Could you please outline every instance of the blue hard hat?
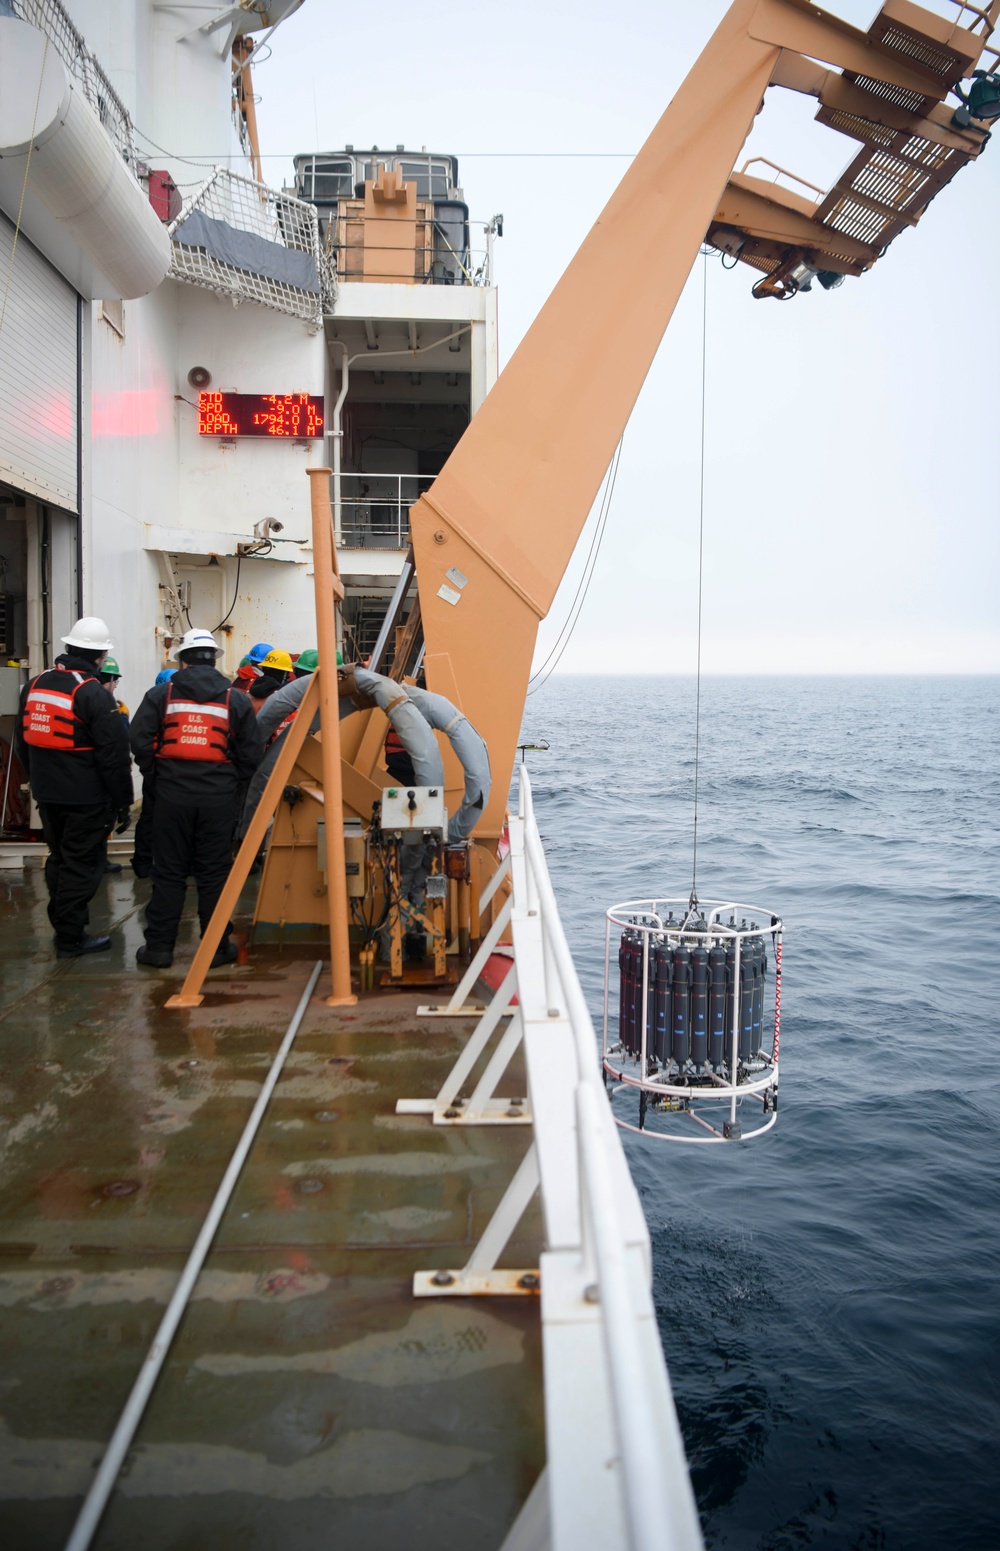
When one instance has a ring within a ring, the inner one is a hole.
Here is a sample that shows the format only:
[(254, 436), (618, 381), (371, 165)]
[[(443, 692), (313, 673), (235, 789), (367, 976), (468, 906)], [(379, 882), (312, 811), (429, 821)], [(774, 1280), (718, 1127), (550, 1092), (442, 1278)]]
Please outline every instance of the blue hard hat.
[(175, 668), (167, 668), (160, 671), (157, 675), (155, 681), (155, 685), (159, 685), (168, 682), (178, 670)]
[(247, 652), (247, 657), (250, 662), (256, 665), (260, 664), (263, 660), (274, 648), (270, 643), (258, 642)]

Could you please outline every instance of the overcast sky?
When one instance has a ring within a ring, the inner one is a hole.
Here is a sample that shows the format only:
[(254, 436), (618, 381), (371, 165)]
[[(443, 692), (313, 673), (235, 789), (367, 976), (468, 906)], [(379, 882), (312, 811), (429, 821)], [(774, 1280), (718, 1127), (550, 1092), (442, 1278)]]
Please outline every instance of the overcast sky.
[[(753, 271), (698, 259), (627, 429), (608, 525), (589, 592), (559, 671), (694, 671), (696, 656), (702, 289), (707, 281), (705, 540), (702, 662), (704, 671), (1000, 672), (1000, 500), (994, 384), (1000, 326), (1000, 130), (993, 144), (938, 197), (915, 231), (905, 232), (868, 276), (782, 303), (752, 299)], [(457, 154), (477, 247), (485, 221), (502, 211), (505, 236), (496, 246), (502, 364), (510, 355), (726, 9), (722, 0), (634, 0), (445, 5), (384, 0), (376, 9), (310, 0), (274, 34), (272, 58), (256, 66), (255, 85), (267, 180), (290, 183), (293, 152), (395, 144)], [(816, 102), (774, 89), (742, 156), (765, 154), (818, 186), (828, 187), (855, 153), (856, 143), (812, 123)], [(575, 593), (593, 517), (539, 638), (539, 664), (559, 633)], [(830, 10), (865, 28), (877, 9), (874, 0), (831, 0)]]

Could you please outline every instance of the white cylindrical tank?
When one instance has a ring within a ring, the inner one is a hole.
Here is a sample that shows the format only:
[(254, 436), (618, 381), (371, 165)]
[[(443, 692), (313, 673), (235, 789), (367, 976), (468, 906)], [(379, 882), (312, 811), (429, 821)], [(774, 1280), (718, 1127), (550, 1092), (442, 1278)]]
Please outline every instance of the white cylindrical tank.
[(0, 156), (22, 185), (27, 171), (26, 198), (37, 198), (49, 213), (68, 232), (99, 274), (92, 299), (135, 298), (154, 290), (169, 272), (172, 248), (167, 233), (80, 88), (69, 76), (53, 43), (37, 29), (16, 18), (0, 15)]

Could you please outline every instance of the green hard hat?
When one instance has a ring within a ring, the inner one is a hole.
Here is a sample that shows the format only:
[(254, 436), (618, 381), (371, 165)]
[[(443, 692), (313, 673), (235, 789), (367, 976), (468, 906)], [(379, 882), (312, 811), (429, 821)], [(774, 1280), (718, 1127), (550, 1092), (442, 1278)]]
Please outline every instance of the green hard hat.
[(318, 654), (316, 649), (310, 648), (300, 653), (294, 665), (295, 672), (302, 675), (314, 672), (318, 665)]
[(116, 659), (109, 655), (105, 657), (104, 662), (99, 671), (101, 675), (120, 677), (121, 671)]

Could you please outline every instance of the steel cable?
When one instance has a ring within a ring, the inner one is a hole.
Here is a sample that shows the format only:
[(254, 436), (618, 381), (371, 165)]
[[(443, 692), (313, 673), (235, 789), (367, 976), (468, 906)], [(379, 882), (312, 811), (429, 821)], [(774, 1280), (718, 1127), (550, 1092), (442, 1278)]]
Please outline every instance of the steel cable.
[(581, 578), (568, 615), (548, 656), (529, 681), (528, 695), (534, 694), (542, 687), (557, 666), (571, 638), (587, 595), (599, 554), (609, 515), (624, 437), (624, 432), (613, 456), (605, 486), (601, 509)]
[(702, 347), (701, 354), (701, 418), (700, 441), (699, 516), (697, 639), (694, 793), (692, 880), (691, 901), (696, 902), (697, 835), (700, 758), (700, 711), (703, 578), (706, 400), (707, 322), (707, 293), (708, 249), (703, 247)]

